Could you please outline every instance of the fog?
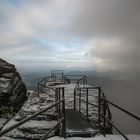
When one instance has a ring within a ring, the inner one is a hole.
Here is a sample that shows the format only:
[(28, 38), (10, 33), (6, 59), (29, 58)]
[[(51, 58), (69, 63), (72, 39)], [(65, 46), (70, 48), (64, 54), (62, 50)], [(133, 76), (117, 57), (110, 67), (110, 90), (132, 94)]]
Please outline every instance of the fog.
[[(131, 112), (138, 116), (140, 116), (140, 79), (132, 77), (130, 78), (124, 79), (120, 79), (112, 77), (107, 77), (107, 75), (101, 76), (100, 77), (93, 75), (94, 76), (89, 76), (89, 84), (94, 85), (98, 85), (102, 87), (107, 99), (118, 105)], [(120, 128), (120, 130), (126, 134), (140, 134), (140, 124), (138, 120), (136, 120), (110, 105), (111, 110), (114, 124)], [(114, 133), (117, 133), (115, 130)], [(119, 75), (118, 76), (119, 78)]]

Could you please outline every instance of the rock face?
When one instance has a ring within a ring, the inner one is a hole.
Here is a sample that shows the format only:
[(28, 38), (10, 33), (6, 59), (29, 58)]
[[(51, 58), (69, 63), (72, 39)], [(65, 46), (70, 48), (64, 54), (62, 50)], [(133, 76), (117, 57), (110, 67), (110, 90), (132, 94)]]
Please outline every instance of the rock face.
[[(56, 125), (57, 121), (57, 115), (55, 112), (55, 108), (51, 108), (51, 109), (31, 119), (31, 120), (6, 134), (2, 137), (0, 137), (0, 140), (20, 140), (38, 140), (48, 132), (52, 127)], [(6, 124), (2, 130), (3, 130), (9, 127), (10, 126), (15, 124), (26, 118), (43, 109), (49, 106), (54, 103), (54, 99), (52, 98), (48, 99), (48, 95), (45, 93), (41, 94), (38, 98), (38, 94), (36, 92), (32, 92), (28, 97), (28, 98), (22, 107), (16, 115)], [(55, 130), (51, 132), (50, 136), (52, 136), (56, 135)], [(50, 91), (53, 95), (54, 94), (52, 90)]]
[(14, 65), (11, 64), (2, 59), (0, 59), (0, 114), (2, 115), (3, 112), (2, 108), (6, 108), (10, 110), (12, 109), (12, 112), (17, 112), (21, 107), (26, 99), (26, 88), (21, 78)]

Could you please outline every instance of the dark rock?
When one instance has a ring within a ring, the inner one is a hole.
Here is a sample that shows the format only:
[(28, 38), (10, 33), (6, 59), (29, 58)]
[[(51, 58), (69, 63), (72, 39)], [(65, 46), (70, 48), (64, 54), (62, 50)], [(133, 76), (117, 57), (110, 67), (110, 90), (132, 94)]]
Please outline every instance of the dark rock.
[(2, 59), (0, 59), (0, 106), (1, 116), (3, 113), (1, 108), (8, 108), (12, 109), (13, 112), (17, 112), (21, 107), (26, 99), (26, 88), (24, 83), (23, 83), (21, 78), (14, 65), (9, 63)]

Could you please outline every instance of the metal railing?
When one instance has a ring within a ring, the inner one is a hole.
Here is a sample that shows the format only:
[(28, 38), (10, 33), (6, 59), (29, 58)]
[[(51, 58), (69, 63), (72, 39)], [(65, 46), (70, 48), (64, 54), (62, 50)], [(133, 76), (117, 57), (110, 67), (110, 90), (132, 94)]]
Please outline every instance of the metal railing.
[[(87, 80), (87, 76), (85, 75), (77, 75), (67, 74), (65, 75), (64, 76), (64, 80), (66, 84), (68, 79), (69, 81), (70, 79), (70, 84), (72, 82), (73, 83), (77, 83), (77, 81), (83, 77), (86, 77), (86, 81)], [(85, 82), (87, 83), (87, 81)]]
[(76, 83), (76, 85), (74, 89), (74, 110), (76, 107), (76, 95), (79, 90), (81, 86), (84, 87), (85, 87), (85, 86), (87, 83), (87, 76), (85, 75), (80, 75), (82, 76)]
[[(39, 97), (41, 93), (49, 93), (51, 89), (52, 90), (53, 90), (55, 89), (51, 87), (47, 84), (50, 82), (54, 82), (54, 78), (53, 80), (52, 76), (49, 76), (44, 78), (40, 80), (42, 81), (39, 81), (37, 85), (38, 89), (38, 97)], [(45, 90), (45, 91), (44, 92), (44, 90)]]
[[(58, 116), (59, 122), (51, 129), (47, 132), (48, 133), (44, 135), (40, 140), (45, 140), (50, 133), (54, 130), (59, 127), (59, 132), (60, 130), (59, 135), (62, 135), (65, 139), (66, 137), (66, 127), (65, 112), (65, 104), (64, 91), (64, 87), (60, 88), (56, 88), (55, 91), (55, 98), (56, 96), (55, 101), (56, 103), (60, 101), (61, 101), (62, 105), (60, 103), (55, 105), (56, 111), (57, 113), (58, 111)], [(62, 123), (62, 127), (61, 125)]]
[(61, 80), (59, 81), (64, 82), (64, 74), (63, 70), (52, 70), (51, 72), (51, 76), (54, 82), (57, 83), (56, 79), (57, 80)]
[[(78, 108), (76, 108), (76, 103), (74, 109), (78, 111), (79, 111), (80, 114), (86, 118), (89, 122), (99, 128), (100, 133), (104, 135), (105, 137), (106, 133), (106, 124), (109, 123), (111, 127), (112, 127), (117, 130), (120, 134), (121, 135), (127, 140), (129, 140), (129, 139), (122, 131), (121, 133), (120, 129), (111, 121), (112, 120), (106, 117), (106, 113), (108, 105), (109, 104), (120, 110), (125, 113), (139, 121), (140, 121), (140, 117), (139, 117), (125, 109), (121, 107), (106, 99), (102, 89), (101, 87), (80, 87), (76, 86), (78, 93), (77, 91), (74, 97), (75, 99), (73, 100), (77, 100), (79, 101)], [(96, 104), (90, 103), (89, 100), (89, 89), (97, 89), (98, 91), (98, 105)], [(98, 118), (98, 126), (95, 121), (91, 120), (89, 117), (89, 105), (93, 106), (94, 108), (98, 108), (98, 114), (97, 112)], [(85, 103), (86, 104), (85, 106), (86, 110), (86, 114), (82, 113), (81, 108), (81, 103)], [(85, 91), (86, 97), (85, 95), (86, 100), (81, 99), (81, 90), (84, 89)], [(77, 99), (76, 95), (80, 96)]]
[[(64, 88), (56, 88), (56, 94), (59, 94), (60, 95), (60, 91), (63, 91), (61, 92), (62, 94), (60, 99), (59, 97), (59, 100), (57, 102), (50, 106), (45, 108), (46, 109), (43, 109), (24, 119), (17, 123), (1, 131), (0, 132), (0, 137), (6, 134), (16, 128), (22, 125), (23, 124), (24, 124), (33, 118), (53, 108), (54, 107), (58, 108), (56, 107), (59, 106), (60, 108), (60, 104), (62, 104), (61, 108), (62, 107), (60, 110), (56, 110), (58, 111), (58, 118), (59, 120), (57, 124), (47, 132), (48, 133), (44, 135), (40, 140), (42, 140), (46, 139), (47, 136), (61, 124), (62, 124), (62, 134), (64, 138), (66, 137), (65, 116), (65, 103), (64, 92)], [(61, 115), (61, 116), (59, 115), (60, 113)], [(59, 90), (59, 93), (58, 92)]]
[[(132, 113), (122, 107), (121, 107), (118, 105), (108, 100), (104, 97), (101, 97), (101, 93), (102, 94), (104, 95), (103, 90), (102, 91), (101, 87), (99, 87), (100, 91), (100, 98), (99, 96), (100, 100), (100, 105), (102, 101), (103, 105), (103, 110), (106, 110), (105, 109), (105, 104), (107, 103), (120, 110), (126, 114), (139, 121), (140, 121), (140, 117), (135, 115), (135, 114)], [(101, 114), (101, 111), (99, 115), (99, 116), (103, 118), (104, 121), (103, 122), (104, 126), (103, 124), (104, 130), (106, 126), (105, 127), (106, 122), (110, 123), (110, 126), (111, 124), (113, 128), (117, 130), (115, 131), (118, 131), (126, 140), (130, 140), (124, 133), (120, 131), (120, 130), (117, 126), (112, 123), (114, 122), (111, 122), (107, 117), (106, 119), (105, 112), (105, 111), (103, 111), (103, 114)], [(104, 132), (103, 132), (104, 134), (106, 133)]]
[[(75, 102), (75, 107), (74, 109), (76, 110), (84, 117), (94, 126), (96, 126), (96, 128), (99, 128), (98, 124), (96, 123), (100, 121), (99, 118), (99, 112), (100, 112), (99, 108), (99, 104), (91, 103), (89, 100), (89, 90), (95, 90), (99, 88), (97, 87), (79, 87), (78, 92), (75, 97), (75, 100), (77, 100), (76, 104)], [(90, 118), (90, 113), (92, 112), (89, 112), (89, 106), (92, 106), (94, 110), (96, 107), (97, 111), (96, 114), (94, 111), (94, 115), (95, 113), (98, 117), (96, 121)], [(82, 109), (84, 109), (81, 105), (83, 103), (85, 104), (84, 108), (85, 107), (85, 111), (83, 114)], [(82, 94), (83, 90), (85, 95), (84, 96), (85, 99), (82, 99), (82, 96), (83, 92)], [(77, 96), (78, 95), (78, 98)]]
[[(18, 123), (0, 132), (0, 136), (2, 136), (7, 133), (25, 123), (32, 119), (34, 117), (54, 107), (56, 108), (56, 112), (58, 113), (58, 120), (57, 124), (46, 133), (40, 140), (43, 140), (47, 138), (50, 133), (54, 130), (59, 127), (60, 133), (65, 139), (66, 135), (66, 129), (65, 110), (65, 104), (64, 91), (64, 87), (60, 88), (57, 88), (55, 89), (46, 84), (50, 82), (55, 82), (56, 84), (56, 80), (57, 78), (55, 74), (58, 73), (58, 74), (62, 74), (62, 78), (65, 82), (67, 78), (67, 77), (74, 76), (79, 76), (81, 77), (77, 80), (76, 85), (74, 89), (74, 104), (73, 108), (81, 113), (81, 115), (85, 117), (90, 123), (98, 128), (101, 134), (106, 135), (106, 124), (110, 124), (110, 126), (117, 130), (126, 140), (130, 140), (129, 139), (125, 134), (121, 132), (119, 128), (115, 125), (113, 123), (109, 117), (106, 117), (106, 110), (109, 104), (120, 110), (125, 113), (139, 121), (140, 121), (140, 117), (137, 116), (123, 108), (106, 99), (102, 89), (100, 88), (102, 87), (86, 87), (87, 81), (87, 76), (85, 75), (64, 75), (62, 70), (56, 70), (51, 72), (52, 75), (48, 77), (43, 78), (38, 84), (38, 95), (43, 92), (46, 93), (48, 90), (49, 93), (51, 89), (52, 90), (55, 90), (55, 104), (52, 105), (24, 119)], [(89, 101), (89, 90), (92, 90), (90, 89), (95, 90), (93, 89), (97, 90), (98, 98), (98, 104), (94, 104), (90, 102)], [(91, 106), (98, 109), (97, 112), (97, 114), (95, 113), (98, 117), (96, 122), (93, 120), (89, 118), (89, 106)], [(85, 103), (86, 112), (85, 114), (81, 112), (81, 103)], [(84, 90), (86, 95), (84, 101), (81, 97), (81, 90)], [(42, 88), (45, 88), (47, 91), (43, 91)], [(77, 109), (76, 106), (77, 102), (79, 107)], [(77, 97), (78, 94), (78, 99)]]

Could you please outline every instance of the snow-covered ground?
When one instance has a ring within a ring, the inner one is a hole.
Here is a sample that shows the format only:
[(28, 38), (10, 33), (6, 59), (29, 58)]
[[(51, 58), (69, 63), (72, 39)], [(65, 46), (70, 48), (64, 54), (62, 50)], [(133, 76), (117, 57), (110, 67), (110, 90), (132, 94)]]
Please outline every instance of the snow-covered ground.
[[(89, 138), (75, 137), (67, 138), (65, 139), (61, 137), (54, 137), (47, 139), (50, 140), (126, 140), (120, 135), (106, 135), (106, 137), (102, 136), (98, 136)], [(127, 137), (131, 140), (140, 140), (140, 135), (127, 135)]]

